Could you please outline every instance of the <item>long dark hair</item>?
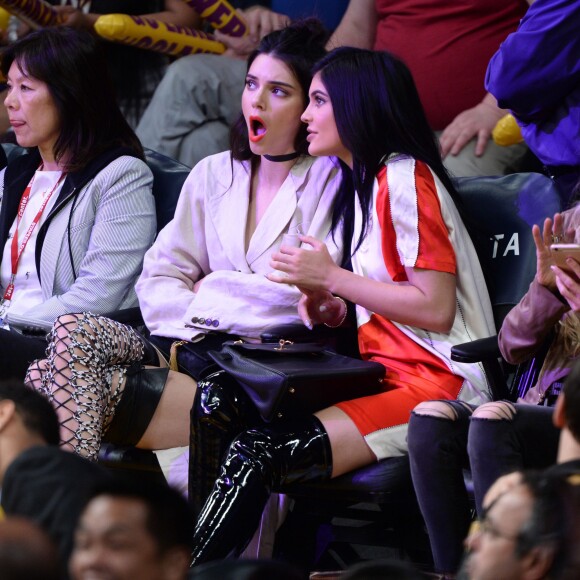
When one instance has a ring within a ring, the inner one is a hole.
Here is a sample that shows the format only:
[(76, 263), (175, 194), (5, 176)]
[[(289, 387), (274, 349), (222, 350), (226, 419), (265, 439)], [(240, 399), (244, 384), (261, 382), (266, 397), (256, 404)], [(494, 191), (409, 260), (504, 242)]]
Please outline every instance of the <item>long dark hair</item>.
[(332, 226), (334, 232), (340, 222), (344, 220), (345, 231), (352, 233), (354, 217), (354, 187), (361, 203), (363, 222), (363, 227), (355, 249), (359, 247), (367, 232), (370, 217), (374, 179), (384, 159), (393, 153), (406, 154), (427, 164), (442, 182), (455, 202), (459, 204), (458, 194), (442, 162), (436, 138), (428, 123), (411, 73), (403, 62), (389, 53), (346, 47), (342, 47), (332, 51), (315, 66), (313, 73), (319, 73), (331, 101), (338, 133), (343, 144), (353, 155), (352, 173), (345, 164), (341, 163), (344, 179), (334, 207)]
[(128, 147), (140, 158), (144, 158), (143, 149), (137, 137), (124, 118), (115, 100), (115, 94), (108, 74), (107, 65), (98, 41), (90, 33), (66, 27), (49, 27), (31, 33), (2, 51), (1, 71), (6, 76), (13, 62), (29, 76), (46, 83), (57, 109), (61, 125), (59, 136), (53, 149), (56, 161), (66, 159), (67, 171), (74, 171), (82, 168), (102, 152), (116, 146)]
[[(270, 33), (262, 39), (256, 50), (252, 52), (248, 59), (247, 71), (258, 55), (267, 54), (285, 63), (295, 76), (301, 86), (303, 93), (304, 108), (306, 107), (308, 92), (312, 76), (311, 70), (315, 63), (326, 54), (325, 46), (329, 33), (318, 19), (308, 18), (294, 23), (280, 30)], [(230, 134), (230, 146), (232, 158), (236, 160), (246, 160), (256, 158), (250, 149), (246, 122), (242, 113), (232, 127)], [(306, 155), (308, 151), (307, 133), (306, 126), (302, 125), (295, 141), (295, 150)]]

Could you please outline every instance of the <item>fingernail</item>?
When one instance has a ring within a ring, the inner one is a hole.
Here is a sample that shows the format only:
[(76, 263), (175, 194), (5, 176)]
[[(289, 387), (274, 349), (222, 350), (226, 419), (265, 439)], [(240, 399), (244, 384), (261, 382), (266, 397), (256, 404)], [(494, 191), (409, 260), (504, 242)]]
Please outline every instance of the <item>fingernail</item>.
[(305, 321), (305, 326), (310, 330), (314, 329), (313, 328), (312, 322), (310, 320), (306, 320), (308, 321)]

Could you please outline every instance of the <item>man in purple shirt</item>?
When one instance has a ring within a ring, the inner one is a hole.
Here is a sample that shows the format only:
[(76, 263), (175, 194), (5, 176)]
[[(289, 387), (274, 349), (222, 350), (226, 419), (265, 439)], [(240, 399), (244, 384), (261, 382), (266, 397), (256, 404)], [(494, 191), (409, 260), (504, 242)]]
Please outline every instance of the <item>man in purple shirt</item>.
[(569, 201), (580, 176), (580, 2), (569, 0), (536, 0), (527, 12), (516, 31), (507, 37), (489, 63), (486, 79), (486, 89), (497, 98), (499, 107), (511, 110), (521, 128), (522, 134), (529, 147), (545, 166), (548, 174), (553, 177), (560, 187), (564, 200)]

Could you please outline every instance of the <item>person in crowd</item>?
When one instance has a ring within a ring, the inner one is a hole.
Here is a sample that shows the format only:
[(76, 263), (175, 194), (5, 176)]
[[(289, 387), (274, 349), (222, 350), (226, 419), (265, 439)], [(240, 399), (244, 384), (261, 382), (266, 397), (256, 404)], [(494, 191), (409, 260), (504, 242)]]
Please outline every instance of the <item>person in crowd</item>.
[(130, 480), (112, 480), (94, 488), (80, 516), (74, 538), (74, 546), (69, 565), (71, 580), (82, 580), (103, 577), (124, 580), (136, 579), (143, 580), (186, 580), (193, 525), (187, 502), (179, 493), (168, 486)]
[(383, 393), (343, 403), (302, 418), (282, 420), (243, 431), (231, 444), (211, 493), (201, 511), (196, 527), (192, 566), (241, 551), (249, 539), (271, 492), (281, 490), (285, 484), (335, 477), (380, 459), (406, 453), (406, 427), (411, 408), (434, 393), (477, 403), (488, 399), (485, 376), (468, 366), (447, 364), (449, 349), (461, 336), (488, 336), (493, 328), (490, 305), (475, 251), (454, 202), (455, 189), (442, 164), (435, 138), (428, 125), (413, 80), (405, 65), (390, 54), (352, 48), (334, 50), (316, 66), (310, 89), (310, 103), (302, 117), (308, 128), (309, 153), (338, 156), (344, 174), (341, 192), (334, 206), (333, 224), (341, 224), (352, 239), (352, 272), (336, 265), (325, 243), (312, 236), (299, 236), (306, 248), (282, 246), (272, 257), (271, 266), (276, 272), (267, 276), (285, 286), (297, 286), (304, 293), (298, 309), (307, 328), (318, 322), (338, 327), (346, 317), (345, 299), (357, 304), (359, 346), (362, 357), (383, 363), (387, 369)]
[(33, 522), (25, 518), (15, 517), (9, 517), (0, 521), (0, 565), (3, 580), (62, 580), (57, 551), (53, 542), (46, 532)]
[(245, 60), (265, 35), (286, 25), (289, 17), (293, 19), (315, 16), (321, 19), (328, 28), (334, 28), (347, 5), (347, 0), (318, 0), (314, 3), (302, 1), (274, 0), (266, 6), (251, 5), (256, 3), (251, 0), (246, 2), (232, 2), (247, 23), (249, 34), (241, 38), (234, 38), (216, 31), (215, 37), (226, 45), (228, 51), (223, 55), (198, 54), (180, 58), (169, 66), (138, 126), (136, 131), (144, 146), (165, 154), (189, 166), (193, 166), (208, 155), (226, 150), (228, 146), (229, 127), (236, 119), (246, 71)]
[(550, 472), (567, 475), (580, 473), (580, 363), (576, 363), (570, 374), (566, 379), (563, 390), (556, 403), (553, 419), (556, 427), (560, 429), (560, 435), (558, 448), (557, 465), (550, 468)]
[[(59, 410), (63, 445), (95, 460), (104, 431), (108, 441), (161, 450), (188, 444), (189, 438), (189, 417), (200, 369), (207, 365), (206, 351), (235, 336), (258, 341), (261, 333), (272, 324), (299, 322), (296, 308), (301, 293), (294, 287), (284, 287), (267, 279), (271, 254), (277, 250), (285, 233), (307, 232), (324, 239), (330, 236), (331, 210), (341, 178), (335, 160), (308, 157), (306, 131), (299, 118), (305, 106), (313, 63), (324, 54), (327, 34), (318, 21), (306, 21), (267, 35), (250, 58), (242, 102), (242, 113), (232, 131), (232, 151), (210, 156), (198, 164), (187, 178), (173, 220), (162, 231), (145, 258), (144, 269), (137, 286), (141, 309), (153, 342), (167, 352), (175, 340), (191, 350), (194, 361), (187, 373), (168, 372), (168, 368), (143, 368), (143, 363), (161, 364), (153, 344), (128, 327), (89, 313), (59, 316), (51, 333), (48, 359), (31, 365), (28, 382), (47, 394)], [(334, 258), (340, 259), (341, 240), (338, 235), (328, 240)]]
[[(580, 491), (578, 486), (580, 471), (580, 364), (576, 363), (566, 378), (562, 392), (557, 400), (553, 415), (554, 425), (561, 430), (558, 448), (557, 463), (544, 471), (543, 475), (548, 478), (567, 481), (575, 490), (559, 481), (558, 497), (552, 496), (552, 500), (541, 507), (537, 501), (547, 501), (548, 497), (544, 492), (537, 496), (533, 516), (517, 538), (518, 543), (516, 557), (519, 566), (535, 564), (550, 569), (544, 576), (552, 578), (576, 578), (580, 571), (580, 561), (578, 548), (580, 541), (579, 513), (580, 505), (578, 495)], [(462, 569), (470, 569), (470, 578), (489, 577), (497, 577), (498, 570), (504, 571), (505, 560), (496, 560), (498, 552), (494, 554), (484, 549), (486, 531), (493, 536), (493, 522), (491, 529), (487, 526), (468, 538), (466, 544), (471, 553)], [(527, 472), (517, 471), (500, 477), (490, 488), (483, 499), (483, 513), (489, 513), (500, 499), (527, 484), (528, 478)], [(498, 525), (508, 525), (511, 520), (508, 514)], [(528, 550), (537, 550), (536, 558), (530, 558)], [(538, 525), (544, 525), (544, 529), (538, 529)], [(487, 543), (488, 550), (491, 543), (488, 538)], [(545, 577), (537, 573), (534, 577)], [(543, 538), (537, 533), (542, 532)]]
[(577, 56), (580, 49), (580, 40), (577, 33), (580, 22), (580, 4), (565, 0), (536, 0), (525, 15), (516, 31), (509, 35), (489, 62), (486, 78), (486, 89), (497, 98), (499, 106), (511, 110), (517, 121), (528, 146), (546, 167), (546, 172), (552, 176), (561, 189), (563, 199), (570, 202), (574, 186), (580, 177), (580, 146), (577, 139), (580, 129), (580, 64)]
[[(160, 53), (120, 44), (102, 41), (102, 47), (121, 110), (132, 128), (136, 126), (154, 91), (161, 80), (170, 61), (169, 57)], [(184, 0), (49, 0), (61, 17), (61, 25), (82, 29), (96, 35), (93, 26), (98, 17), (103, 14), (118, 13), (149, 17), (173, 24), (194, 28), (198, 28), (201, 24), (200, 16)], [(23, 36), (30, 31), (30, 27), (21, 23), (17, 30), (17, 36)]]
[[(552, 416), (553, 424), (559, 431), (559, 437), (556, 464), (550, 466), (544, 471), (548, 474), (562, 476), (574, 476), (580, 474), (580, 362), (576, 361), (570, 373), (565, 379), (562, 391), (556, 402)], [(499, 495), (522, 481), (522, 470), (517, 470), (499, 477), (490, 487), (482, 501), (482, 510), (487, 509)]]
[(456, 176), (489, 175), (501, 175), (512, 169), (524, 156), (526, 149), (524, 145), (500, 147), (491, 140), (491, 133), (497, 121), (505, 115), (491, 94), (486, 94), (484, 87), (485, 71), (490, 58), (507, 35), (514, 31), (529, 5), (525, 0), (496, 1), (482, 0), (466, 3), (430, 2), (427, 8), (412, 0), (351, 0), (344, 18), (331, 39), (329, 47), (346, 45), (390, 51), (404, 61), (412, 72), (431, 127), (438, 135), (445, 164), (448, 170)]
[(570, 271), (555, 267), (550, 246), (554, 241), (580, 242), (580, 207), (576, 207), (546, 219), (542, 230), (535, 224), (532, 231), (536, 247), (537, 271), (528, 291), (517, 305), (506, 315), (499, 334), (499, 344), (503, 357), (512, 364), (522, 363), (537, 355), (550, 340), (550, 346), (535, 386), (517, 403), (502, 401), (488, 403), (478, 408), (458, 402), (433, 401), (419, 405), (412, 413), (409, 432), (409, 448), (413, 481), (429, 533), (436, 567), (442, 573), (453, 574), (460, 562), (462, 553), (461, 542), (467, 531), (471, 519), (469, 502), (463, 479), (463, 469), (471, 466), (477, 509), (481, 513), (483, 496), (494, 481), (502, 474), (518, 469), (543, 469), (556, 461), (559, 432), (552, 424), (553, 405), (567, 376), (579, 355), (577, 335), (580, 288), (580, 265), (572, 258), (568, 259)]
[(110, 476), (105, 469), (71, 453), (59, 449), (59, 426), (55, 411), (44, 396), (18, 382), (0, 382), (0, 484), (2, 488), (1, 505), (7, 517), (22, 517), (34, 521), (51, 537), (58, 549), (63, 572), (72, 548), (74, 527), (90, 490), (95, 483), (107, 480)]
[[(19, 146), (30, 149), (28, 153), (13, 160), (0, 174), (0, 362), (3, 377), (17, 376), (22, 379), (31, 360), (44, 355), (46, 347), (45, 334), (57, 317), (67, 312), (89, 310), (97, 314), (137, 305), (134, 285), (142, 267), (144, 254), (153, 242), (156, 230), (155, 207), (152, 192), (152, 174), (145, 163), (141, 145), (118, 109), (106, 72), (106, 64), (95, 40), (89, 34), (62, 27), (53, 27), (31, 33), (3, 51), (1, 69), (8, 81), (8, 94), (4, 102)], [(22, 336), (14, 329), (29, 326), (41, 336)]]
[(460, 573), (460, 577), (472, 580), (482, 580), (501, 578), (506, 580), (533, 579), (558, 579), (565, 580), (577, 578), (580, 570), (580, 562), (578, 558), (578, 545), (580, 541), (580, 527), (577, 522), (580, 512), (580, 487), (575, 480), (551, 473), (523, 472), (516, 482), (494, 495), (494, 499), (489, 501), (482, 517), (465, 541), (468, 553)]
[[(528, 7), (526, 0), (494, 1), (480, 0), (474, 4), (430, 3), (428, 11), (408, 0), (351, 0), (346, 11), (329, 44), (330, 48), (345, 45), (391, 51), (404, 60), (412, 71), (431, 126), (439, 135), (446, 166), (455, 176), (503, 174), (517, 164), (525, 154), (526, 146), (500, 147), (490, 140), (493, 127), (506, 112), (498, 108), (495, 98), (485, 92), (483, 84), (488, 61), (508, 34), (514, 30)], [(211, 55), (181, 58), (170, 66), (136, 132), (146, 146), (164, 153), (189, 165), (211, 152), (225, 149), (227, 145), (224, 120), (233, 119), (236, 113), (231, 104), (236, 101), (237, 80), (244, 73), (239, 63)], [(278, 2), (271, 5), (285, 14), (290, 14), (294, 3)], [(236, 52), (244, 46), (237, 39), (219, 38)]]

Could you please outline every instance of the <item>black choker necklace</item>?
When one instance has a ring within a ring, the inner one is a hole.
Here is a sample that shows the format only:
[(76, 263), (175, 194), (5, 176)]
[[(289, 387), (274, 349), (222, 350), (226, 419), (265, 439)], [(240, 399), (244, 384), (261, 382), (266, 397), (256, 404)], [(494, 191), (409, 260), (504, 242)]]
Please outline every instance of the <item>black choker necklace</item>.
[(298, 152), (293, 152), (288, 154), (271, 156), (271, 155), (264, 154), (263, 157), (269, 161), (276, 162), (283, 162), (292, 160), (297, 158), (301, 154)]

